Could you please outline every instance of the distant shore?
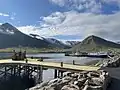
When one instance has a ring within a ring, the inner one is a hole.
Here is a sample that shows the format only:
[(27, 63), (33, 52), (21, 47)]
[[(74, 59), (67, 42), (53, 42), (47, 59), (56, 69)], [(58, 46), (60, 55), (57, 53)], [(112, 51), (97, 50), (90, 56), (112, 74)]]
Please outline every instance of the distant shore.
[(60, 49), (56, 48), (52, 49), (46, 48), (31, 48), (27, 47), (19, 48), (14, 47), (16, 48), (10, 48), (0, 49), (0, 53), (13, 53), (13, 49), (14, 50), (17, 52), (21, 51), (25, 51), (30, 54), (33, 53), (31, 54), (38, 53), (65, 53), (65, 49)]

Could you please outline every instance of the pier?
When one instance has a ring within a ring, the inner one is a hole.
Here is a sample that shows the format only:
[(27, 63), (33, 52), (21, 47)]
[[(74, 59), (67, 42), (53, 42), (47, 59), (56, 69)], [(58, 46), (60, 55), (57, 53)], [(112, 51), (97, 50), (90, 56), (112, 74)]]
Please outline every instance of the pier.
[(33, 76), (33, 72), (37, 74), (37, 78), (36, 82), (37, 80), (36, 84), (39, 83), (43, 82), (42, 81), (43, 73), (44, 68), (49, 68), (54, 69), (55, 73), (54, 71), (54, 78), (61, 77), (63, 74), (63, 72), (68, 71), (73, 72), (88, 71), (96, 71), (100, 68), (99, 67), (85, 66), (76, 65), (74, 64), (75, 65), (71, 64), (66, 64), (62, 62), (61, 63), (53, 62), (37, 61), (37, 59), (29, 60), (29, 58), (27, 62), (25, 61), (14, 61), (11, 59), (6, 59), (4, 60), (0, 60), (0, 75), (3, 75), (4, 79), (5, 77), (6, 79), (7, 75), (14, 75), (21, 76), (24, 72), (24, 74), (30, 76), (28, 77), (32, 77)]

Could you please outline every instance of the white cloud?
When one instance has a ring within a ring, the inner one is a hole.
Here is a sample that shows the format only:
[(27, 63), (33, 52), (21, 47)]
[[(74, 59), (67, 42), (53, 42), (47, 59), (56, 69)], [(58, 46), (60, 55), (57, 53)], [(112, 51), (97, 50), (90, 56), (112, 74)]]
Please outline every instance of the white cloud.
[(15, 20), (16, 16), (16, 13), (14, 11), (12, 14), (11, 12), (10, 18), (11, 20)]
[(96, 12), (96, 13), (100, 12), (101, 7), (101, 3), (100, 3), (95, 0), (49, 0), (49, 1), (62, 7), (67, 7), (71, 9), (76, 10), (76, 9), (79, 10), (83, 10), (89, 12)]
[[(120, 12), (114, 14), (108, 15), (102, 15), (90, 13), (79, 13), (75, 11), (70, 11), (68, 12), (67, 12), (56, 14), (54, 13), (46, 17), (43, 17), (40, 26), (28, 26), (18, 27), (18, 29), (25, 33), (29, 34), (31, 33), (35, 33), (41, 35), (41, 36), (50, 37), (57, 35), (74, 35), (82, 37), (82, 39), (90, 35), (97, 35), (108, 39), (115, 40), (119, 40), (120, 38), (120, 22), (119, 24), (120, 18)], [(61, 18), (61, 16), (64, 17), (66, 18)], [(42, 25), (48, 25), (46, 26), (42, 27), (44, 26)], [(54, 15), (55, 14), (55, 18)], [(53, 22), (53, 26), (52, 24)], [(51, 23), (48, 23), (49, 22)]]
[(4, 13), (0, 13), (0, 16), (9, 17), (9, 15)]
[(52, 3), (58, 5), (61, 7), (66, 7), (71, 10), (77, 10), (87, 12), (97, 13), (101, 13), (103, 9), (102, 9), (105, 4), (107, 4), (111, 6), (114, 4), (119, 7), (120, 7), (120, 0), (48, 0)]
[(0, 23), (1, 26), (3, 24), (1, 23)]
[(11, 20), (14, 20), (16, 18), (14, 17), (10, 17)]
[(56, 12), (54, 14), (53, 12), (50, 16), (44, 17), (42, 18), (44, 23), (46, 24), (53, 25), (60, 24), (65, 18), (65, 17), (64, 13)]

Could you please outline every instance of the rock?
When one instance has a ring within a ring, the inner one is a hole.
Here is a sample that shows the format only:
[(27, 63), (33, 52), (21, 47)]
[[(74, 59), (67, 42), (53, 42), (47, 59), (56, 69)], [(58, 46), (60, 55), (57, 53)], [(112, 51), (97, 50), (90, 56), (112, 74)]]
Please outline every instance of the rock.
[(63, 75), (63, 77), (68, 76), (69, 76), (73, 73), (69, 72), (64, 72)]
[(39, 84), (29, 90), (37, 90), (45, 86), (47, 86), (48, 82), (41, 82), (43, 83)]
[(63, 80), (59, 83), (65, 83), (63, 84), (68, 83), (71, 81), (69, 80)]
[(78, 81), (74, 81), (74, 85), (77, 85), (78, 83)]
[(71, 85), (67, 85), (63, 86), (61, 90), (79, 90), (79, 87), (73, 84), (69, 84)]
[(82, 89), (85, 90), (89, 90), (91, 89), (87, 89), (90, 87), (88, 85), (84, 85), (86, 86)]
[[(56, 90), (55, 87), (46, 86), (45, 88), (42, 89), (42, 90)], [(41, 90), (41, 89), (40, 89)]]
[(88, 79), (86, 78), (80, 78), (82, 79), (78, 79), (78, 81), (83, 83), (84, 82)]
[(84, 84), (85, 85), (89, 85), (89, 80), (86, 80)]
[(56, 79), (50, 80), (48, 84), (49, 85), (59, 81), (61, 79), (57, 78)]
[(84, 71), (79, 73), (83, 75), (81, 76), (85, 78), (87, 77), (88, 71)]
[(55, 90), (61, 90), (61, 89), (64, 85), (68, 85), (68, 84), (70, 80), (66, 80), (62, 81), (55, 86)]
[(63, 78), (59, 78), (51, 80), (48, 82), (39, 84), (39, 85), (32, 89), (29, 90), (102, 90), (106, 88), (109, 81), (109, 74), (106, 72), (102, 70), (98, 71), (85, 71), (78, 73), (72, 73), (68, 72), (64, 73), (64, 77)]
[(93, 83), (98, 86), (102, 86), (103, 85), (103, 81), (99, 78), (92, 78)]
[(69, 76), (65, 76), (67, 77), (62, 78), (62, 80), (72, 80), (73, 78)]
[(85, 78), (81, 78), (80, 80), (79, 78), (77, 82), (74, 82), (74, 84), (80, 86), (78, 87), (82, 87), (85, 82), (87, 79)]
[(74, 78), (78, 78), (79, 75), (76, 73), (70, 75), (72, 76), (70, 77)]
[(101, 75), (97, 72), (92, 72), (94, 71), (90, 72), (86, 75), (89, 77), (99, 77)]
[(83, 78), (85, 76), (83, 74), (79, 73), (78, 78), (79, 79)]
[(82, 89), (85, 90), (103, 90), (101, 86), (94, 86), (84, 85), (86, 86)]

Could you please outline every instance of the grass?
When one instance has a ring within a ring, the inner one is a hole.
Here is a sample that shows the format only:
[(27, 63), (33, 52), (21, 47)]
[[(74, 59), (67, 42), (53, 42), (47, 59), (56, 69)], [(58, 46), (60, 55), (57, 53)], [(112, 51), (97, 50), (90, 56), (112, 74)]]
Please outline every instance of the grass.
[(11, 47), (13, 48), (8, 48), (0, 49), (0, 52), (3, 53), (10, 53), (14, 51), (12, 50), (16, 50), (16, 52), (21, 51), (19, 50), (23, 51), (26, 50), (28, 54), (29, 53), (51, 53), (49, 52), (53, 53), (51, 52), (55, 53), (60, 52), (64, 52), (64, 49), (58, 48), (37, 48), (23, 47), (20, 48), (16, 47)]

